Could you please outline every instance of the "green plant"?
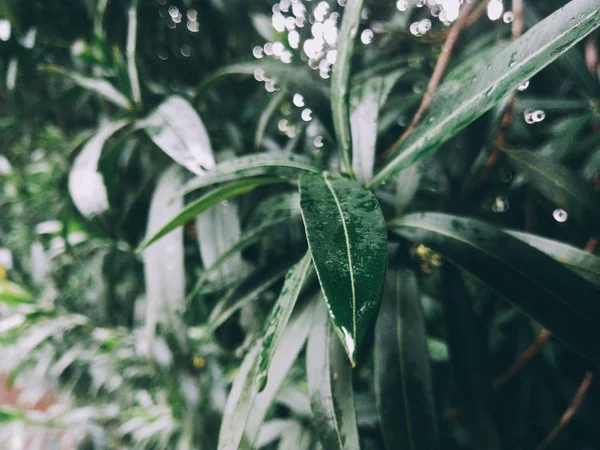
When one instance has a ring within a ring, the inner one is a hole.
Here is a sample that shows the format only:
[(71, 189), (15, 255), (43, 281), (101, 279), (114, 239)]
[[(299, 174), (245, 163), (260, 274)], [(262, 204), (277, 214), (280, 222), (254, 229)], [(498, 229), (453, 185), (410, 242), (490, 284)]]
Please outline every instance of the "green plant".
[[(4, 186), (2, 244), (37, 270), (15, 267), (8, 270), (9, 281), (0, 281), (0, 343), (11, 356), (2, 365), (12, 380), (27, 376), (67, 393), (72, 404), (63, 411), (47, 413), (42, 424), (81, 427), (93, 448), (254, 448), (278, 445), (282, 448), (531, 448), (539, 442), (589, 449), (599, 441), (588, 414), (574, 432), (544, 439), (570, 400), (573, 379), (600, 364), (599, 260), (593, 249), (600, 217), (598, 206), (598, 69), (595, 30), (600, 24), (600, 7), (596, 0), (572, 0), (540, 21), (535, 13), (564, 3), (513, 0), (513, 24), (495, 28), (479, 15), (500, 1), (459, 3), (409, 2), (386, 5), (358, 0), (314, 4), (297, 1), (274, 3), (272, 28), (262, 6), (251, 2), (205, 2), (183, 14), (175, 5), (149, 6), (135, 0), (125, 9), (116, 2), (81, 2), (90, 22), (68, 55), (56, 49), (44, 55), (11, 39), (3, 54), (49, 84), (35, 94), (7, 79), (9, 105), (2, 109), (8, 169), (0, 173)], [(156, 53), (140, 36), (154, 36), (150, 18), (157, 10), (169, 28), (185, 21), (191, 40), (200, 31), (208, 40), (177, 46), (183, 58), (196, 57), (204, 68), (168, 83), (172, 73), (143, 52)], [(538, 333), (557, 338), (504, 398), (493, 391), (514, 378), (521, 367), (502, 373)], [(270, 51), (282, 61), (262, 57), (268, 46), (258, 48), (253, 62), (230, 64), (257, 34), (272, 41)], [(302, 50), (321, 77), (306, 67), (291, 36), (311, 16), (315, 24)], [(26, 35), (19, 4), (7, 1), (1, 11)], [(273, 95), (253, 91), (254, 81), (223, 85), (235, 75), (253, 75)], [(35, 421), (8, 408), (0, 421)], [(540, 122), (552, 112), (551, 125), (542, 131), (522, 125)], [(105, 26), (107, 13), (127, 24), (127, 29)], [(429, 7), (444, 15), (430, 33)], [(233, 35), (216, 44), (221, 33), (214, 23), (228, 25)], [(59, 105), (78, 105), (81, 114), (62, 114)], [(44, 106), (48, 91), (67, 103)], [(41, 18), (43, 39), (58, 34)], [(426, 35), (434, 44), (425, 46), (413, 35)], [(587, 38), (586, 59), (576, 44)], [(30, 147), (40, 147), (41, 157), (27, 155)], [(535, 376), (553, 380), (534, 387)], [(244, 27), (249, 12), (255, 30)], [(524, 8), (529, 30), (522, 35)]]

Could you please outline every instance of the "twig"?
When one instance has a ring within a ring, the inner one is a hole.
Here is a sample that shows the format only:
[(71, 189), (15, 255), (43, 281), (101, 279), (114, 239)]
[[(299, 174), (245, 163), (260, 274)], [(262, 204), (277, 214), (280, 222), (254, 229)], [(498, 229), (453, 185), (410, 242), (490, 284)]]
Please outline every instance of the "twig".
[(586, 372), (585, 376), (578, 389), (569, 406), (555, 427), (538, 446), (536, 450), (543, 450), (547, 448), (550, 443), (554, 440), (571, 420), (582, 403), (589, 388), (593, 380), (593, 374), (589, 372)]
[(441, 52), (421, 103), (410, 124), (401, 137), (384, 152), (380, 157), (380, 161), (385, 161), (393, 154), (404, 140), (412, 133), (424, 112), (430, 104), (433, 97), (440, 83), (446, 68), (450, 60), (451, 54), (459, 36), (461, 30), (465, 25), (470, 13), (476, 3), (466, 3), (462, 9), (457, 20), (450, 30), (442, 48)]
[(503, 386), (517, 373), (539, 352), (551, 335), (550, 331), (544, 328), (530, 345), (507, 370), (499, 377), (494, 380), (493, 385), (493, 389), (498, 389)]

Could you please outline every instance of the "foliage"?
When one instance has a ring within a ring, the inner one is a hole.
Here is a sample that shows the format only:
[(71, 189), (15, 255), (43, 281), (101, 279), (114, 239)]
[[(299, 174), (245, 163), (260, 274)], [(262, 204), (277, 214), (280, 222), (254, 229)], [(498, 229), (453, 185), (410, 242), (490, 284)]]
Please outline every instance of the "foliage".
[[(17, 422), (81, 430), (81, 449), (336, 448), (467, 449), (534, 448), (551, 432), (572, 400), (584, 375), (600, 366), (600, 258), (594, 254), (599, 220), (600, 141), (598, 39), (600, 8), (596, 0), (505, 0), (503, 17), (500, 0), (464, 2), (450, 1), (167, 0), (118, 2), (114, 0), (2, 1), (0, 10), (0, 371), (34, 398), (41, 386), (58, 393), (58, 404), (43, 413), (1, 408), (0, 424)], [(599, 399), (592, 389), (568, 426), (550, 439), (555, 448), (598, 448), (600, 439), (594, 420)], [(540, 333), (554, 336), (526, 366), (505, 372)]]

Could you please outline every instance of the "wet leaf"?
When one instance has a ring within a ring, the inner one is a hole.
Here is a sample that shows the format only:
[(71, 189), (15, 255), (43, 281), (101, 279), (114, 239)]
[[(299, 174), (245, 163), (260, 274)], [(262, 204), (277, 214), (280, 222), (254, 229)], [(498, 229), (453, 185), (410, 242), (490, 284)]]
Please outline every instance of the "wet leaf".
[(587, 218), (591, 215), (596, 224), (600, 224), (600, 198), (592, 185), (581, 178), (575, 173), (551, 159), (528, 151), (506, 151), (510, 162), (521, 171), (538, 191), (558, 206), (585, 222)]
[(186, 207), (182, 212), (172, 219), (161, 229), (152, 236), (146, 239), (140, 246), (137, 251), (141, 251), (172, 231), (173, 230), (189, 222), (202, 213), (221, 202), (235, 197), (250, 191), (260, 186), (281, 182), (282, 180), (278, 178), (258, 178), (260, 179), (242, 180), (236, 181), (226, 185), (217, 188), (203, 196)]
[(384, 298), (375, 331), (374, 364), (374, 383), (379, 420), (386, 448), (390, 450), (398, 448), (410, 450), (439, 448), (437, 417), (434, 400), (425, 323), (416, 275), (409, 267), (389, 269)]
[(156, 145), (176, 162), (196, 174), (203, 174), (215, 165), (213, 153), (208, 134), (202, 121), (192, 106), (184, 98), (177, 96), (172, 96), (159, 105), (146, 119), (140, 121), (139, 126), (143, 128)]
[(370, 187), (376, 186), (390, 179), (398, 172), (437, 148), (483, 114), (504, 97), (572, 47), (600, 25), (600, 10), (595, 0), (573, 0), (532, 28), (520, 38), (514, 41), (493, 57), (485, 68), (481, 69), (467, 89), (462, 82), (450, 78), (445, 80), (435, 96), (420, 124), (413, 132), (399, 147), (391, 161), (371, 180)]
[(309, 251), (296, 265), (294, 265), (288, 272), (282, 290), (267, 320), (265, 330), (262, 339), (262, 346), (259, 358), (257, 378), (257, 384), (260, 392), (264, 389), (267, 383), (268, 372), (275, 352), (282, 337), (299, 295), (305, 279), (311, 264), (311, 257)]
[(453, 263), (461, 267), (553, 333), (559, 339), (594, 363), (600, 366), (600, 360), (596, 338), (600, 338), (600, 306), (597, 301), (598, 289), (547, 255), (526, 243), (482, 221), (437, 213), (410, 214), (389, 224), (392, 231), (412, 241), (423, 243)]
[(219, 183), (257, 176), (276, 176), (285, 179), (291, 179), (296, 178), (305, 171), (317, 173), (318, 169), (313, 166), (308, 158), (297, 155), (284, 155), (272, 153), (260, 153), (262, 154), (249, 155), (226, 161), (218, 164), (212, 169), (200, 177), (195, 178), (189, 181), (184, 187), (180, 194), (186, 194), (207, 186)]
[(528, 233), (511, 230), (502, 230), (547, 254), (598, 287), (600, 287), (600, 257), (567, 244)]
[(358, 350), (376, 319), (379, 307), (387, 262), (387, 236), (384, 220), (377, 201), (371, 193), (356, 182), (335, 174), (325, 173), (321, 175), (301, 174), (299, 185), (302, 213), (310, 250), (325, 299), (327, 303), (336, 332), (340, 338), (353, 365)]
[(352, 384), (352, 372), (350, 363), (344, 353), (344, 349), (339, 340), (335, 338), (326, 308), (321, 302), (314, 312), (313, 322), (309, 336), (306, 359), (308, 389), (313, 415), (313, 423), (315, 431), (323, 447), (328, 450), (359, 450), (359, 441)]
[(118, 120), (120, 121), (106, 123), (97, 132), (84, 146), (76, 158), (69, 174), (69, 190), (72, 200), (79, 211), (86, 217), (91, 217), (103, 213), (109, 209), (109, 205), (108, 196), (102, 175), (98, 170), (98, 166), (104, 146), (107, 140), (120, 130), (130, 123), (128, 120)]
[(57, 66), (43, 66), (41, 69), (46, 71), (58, 73), (67, 76), (78, 85), (83, 88), (89, 90), (98, 94), (110, 102), (124, 109), (131, 109), (132, 105), (129, 99), (112, 85), (110, 82), (100, 78), (93, 78), (87, 77)]
[(345, 170), (350, 171), (352, 167), (352, 139), (348, 98), (352, 56), (354, 51), (354, 45), (361, 17), (363, 0), (348, 0), (345, 4), (342, 21), (338, 34), (336, 63), (333, 67), (331, 77), (331, 93), (332, 115), (337, 139)]

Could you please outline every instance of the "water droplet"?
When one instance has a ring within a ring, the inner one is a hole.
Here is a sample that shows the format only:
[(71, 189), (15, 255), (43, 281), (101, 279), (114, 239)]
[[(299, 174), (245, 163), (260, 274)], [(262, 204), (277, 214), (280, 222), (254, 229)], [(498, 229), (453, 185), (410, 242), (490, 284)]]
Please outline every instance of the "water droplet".
[(308, 122), (308, 121), (312, 120), (312, 110), (306, 108), (302, 111), (301, 116), (302, 120)]
[(518, 90), (519, 91), (524, 91), (529, 87), (530, 81), (528, 80), (519, 85)]
[(415, 22), (411, 24), (409, 30), (410, 28), (410, 33), (416, 36), (420, 36), (419, 29), (419, 22)]
[(562, 223), (566, 222), (568, 218), (568, 216), (567, 212), (562, 209), (556, 209), (553, 213), (553, 217), (557, 222)]
[(293, 98), (293, 104), (298, 107), (302, 107), (305, 105), (304, 98), (301, 94), (297, 93), (296, 93)]
[(416, 4), (416, 7), (420, 8), (424, 6), (426, 4), (426, 0), (418, 0)]
[(297, 49), (299, 47), (300, 37), (299, 33), (296, 31), (291, 31), (288, 35), (288, 41), (290, 45), (293, 49)]
[(360, 38), (362, 43), (364, 44), (368, 44), (372, 42), (373, 36), (373, 31), (370, 29), (366, 29), (361, 33), (361, 37)]
[(316, 136), (314, 140), (314, 146), (317, 148), (322, 148), (324, 144), (323, 143), (323, 137), (321, 136)]
[(501, 0), (490, 0), (490, 1), (487, 6), (487, 14), (489, 19), (493, 21), (497, 20), (498, 19), (502, 16), (502, 13), (504, 8), (503, 4)]
[(188, 45), (183, 45), (180, 50), (182, 55), (185, 57), (189, 57), (191, 54), (191, 47)]
[(428, 122), (431, 123), (435, 122), (436, 118), (437, 117), (433, 115), (429, 117)]
[(493, 93), (495, 89), (495, 85), (492, 86), (487, 90), (485, 94), (487, 98), (488, 97)]
[(258, 81), (264, 81), (265, 79), (264, 74), (265, 76), (264, 70), (259, 68), (256, 68), (254, 72), (254, 76), (257, 82)]
[(493, 204), (492, 205), (492, 210), (497, 213), (501, 213), (507, 211), (509, 208), (509, 202), (506, 196), (497, 196), (494, 200)]
[(514, 19), (514, 14), (512, 11), (508, 11), (503, 14), (503, 19), (504, 23), (511, 23)]
[(283, 44), (280, 42), (275, 42), (273, 45), (273, 54), (276, 56), (280, 56), (282, 55), (285, 48)]
[(542, 110), (537, 110), (532, 113), (532, 117), (535, 122), (540, 122), (544, 120), (546, 116), (545, 112)]
[(276, 91), (278, 89), (276, 84), (276, 80), (273, 78), (274, 79), (270, 79), (266, 80), (265, 85), (265, 87), (266, 91), (271, 93)]
[(492, 66), (491, 64), (488, 64), (486, 68), (487, 71), (490, 71)]
[(396, 4), (396, 8), (400, 11), (403, 12), (407, 10), (408, 5), (408, 1), (406, 0), (398, 0)]
[(269, 42), (264, 45), (264, 50), (265, 54), (270, 56), (273, 55), (273, 43), (272, 43)]
[(288, 121), (285, 119), (281, 119), (278, 123), (278, 127), (279, 131), (283, 132), (287, 131), (288, 127)]
[(474, 84), (477, 80), (478, 79), (477, 76), (473, 76), (471, 80), (471, 84)]
[(418, 24), (418, 30), (420, 34), (424, 34), (431, 29), (431, 21), (428, 19), (422, 19)]
[(252, 52), (254, 57), (258, 59), (262, 58), (263, 56), (263, 48), (260, 46), (255, 46)]
[(525, 121), (527, 124), (531, 124), (535, 123), (535, 120), (533, 118), (533, 112), (530, 110), (525, 110), (524, 113), (524, 117)]
[(514, 67), (517, 55), (517, 52), (513, 52), (510, 57), (509, 64), (509, 66), (510, 68)]

